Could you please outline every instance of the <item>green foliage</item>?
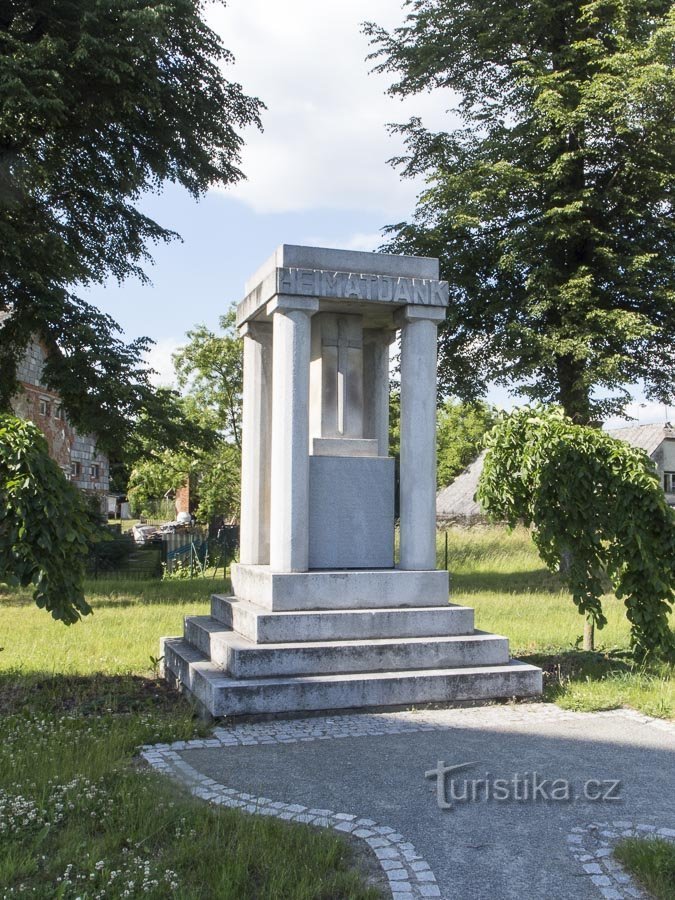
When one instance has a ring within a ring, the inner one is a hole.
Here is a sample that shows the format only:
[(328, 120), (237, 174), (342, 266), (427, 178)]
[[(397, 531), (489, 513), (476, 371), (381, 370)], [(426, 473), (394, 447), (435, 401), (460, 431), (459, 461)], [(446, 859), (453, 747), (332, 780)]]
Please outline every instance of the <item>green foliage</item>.
[(675, 843), (671, 840), (653, 835), (627, 838), (618, 841), (613, 851), (616, 857), (641, 883), (655, 900), (671, 900), (675, 892)]
[(144, 460), (135, 466), (131, 474), (127, 489), (127, 493), (132, 512), (135, 516), (148, 508), (152, 502), (163, 498), (168, 492), (176, 490), (186, 483), (192, 467), (192, 460), (190, 455), (167, 450), (160, 453), (154, 458)]
[(242, 341), (236, 333), (236, 311), (233, 306), (219, 321), (222, 334), (216, 334), (203, 325), (198, 325), (187, 333), (188, 343), (174, 354), (173, 360), (179, 385), (182, 389), (189, 388), (189, 397), (195, 410), (212, 427), (218, 428), (222, 434), (240, 448), (241, 444), (241, 414), (243, 383), (243, 352)]
[(675, 10), (670, 0), (527, 0), (515, 4), (488, 0), (409, 0), (406, 22), (389, 34), (371, 23), (365, 27), (376, 47), (379, 71), (394, 73), (391, 95), (402, 97), (437, 89), (444, 109), (454, 103), (449, 131), (430, 132), (417, 117), (395, 128), (406, 140), (406, 154), (395, 161), (405, 176), (423, 176), (427, 182), (412, 220), (390, 226), (387, 251), (438, 256), (451, 292), (447, 321), (440, 331), (439, 374), (444, 392), (467, 399), (482, 396), (489, 381), (520, 385), (520, 391), (534, 400), (558, 402), (575, 421), (586, 423), (620, 409), (628, 396), (624, 385), (643, 381), (648, 398), (669, 404), (675, 381), (675, 244), (673, 222), (675, 82)]
[(675, 647), (668, 620), (675, 584), (675, 512), (668, 506), (648, 454), (593, 428), (575, 425), (558, 410), (525, 407), (501, 418), (486, 440), (488, 449), (477, 495), (486, 511), (514, 527), (518, 521), (534, 526), (533, 539), (544, 561), (551, 570), (559, 572), (580, 612), (601, 628), (607, 622), (602, 609), (603, 578), (608, 577), (618, 598), (624, 601), (632, 632), (632, 642), (637, 651), (671, 652)]
[(140, 443), (144, 449), (144, 457), (134, 466), (129, 480), (128, 495), (134, 510), (139, 511), (151, 502), (180, 487), (189, 479), (191, 498), (197, 501), (195, 513), (202, 522), (220, 514), (228, 518), (238, 515), (240, 490), (241, 444), (241, 408), (243, 384), (243, 343), (236, 333), (234, 308), (220, 319), (221, 334), (217, 334), (200, 324), (187, 333), (188, 341), (173, 357), (180, 386), (186, 391), (181, 403), (186, 439), (180, 447), (168, 449), (154, 443), (150, 432), (142, 436)]
[(437, 420), (437, 483), (439, 488), (447, 485), (473, 461), (481, 450), (486, 433), (491, 429), (496, 420), (496, 411), (488, 405), (479, 401), (471, 403), (454, 402), (449, 400), (439, 410)]
[(15, 387), (16, 362), (34, 333), (42, 340), (49, 354), (45, 375), (48, 385), (58, 391), (75, 425), (84, 432), (95, 432), (112, 446), (120, 443), (136, 413), (150, 403), (153, 394), (141, 356), (149, 342), (144, 339), (125, 345), (115, 322), (74, 296), (73, 287), (133, 276), (145, 279), (141, 264), (149, 258), (148, 245), (178, 237), (140, 211), (137, 203), (144, 192), (157, 191), (168, 181), (180, 184), (197, 198), (212, 184), (231, 185), (243, 176), (237, 167), (242, 140), (237, 130), (259, 122), (260, 103), (224, 77), (223, 69), (233, 58), (204, 21), (201, 0), (11, 0), (0, 11), (0, 311), (9, 314), (2, 326), (0, 346), (0, 408), (7, 408)]
[(59, 467), (49, 456), (46, 441), (34, 424), (0, 414), (0, 579), (14, 585), (32, 586), (35, 603), (66, 624), (71, 624), (92, 611), (85, 599), (82, 585), (89, 541), (95, 537), (95, 526), (79, 491), (67, 481)]

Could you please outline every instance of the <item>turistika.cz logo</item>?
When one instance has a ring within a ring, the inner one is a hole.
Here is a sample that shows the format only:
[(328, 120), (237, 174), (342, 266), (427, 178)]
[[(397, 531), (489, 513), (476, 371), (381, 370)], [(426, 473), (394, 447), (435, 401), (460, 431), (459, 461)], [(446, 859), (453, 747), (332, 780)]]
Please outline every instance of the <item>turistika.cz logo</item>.
[(425, 772), (425, 778), (436, 778), (436, 795), (438, 807), (442, 809), (452, 809), (455, 803), (478, 802), (571, 802), (579, 800), (586, 802), (621, 802), (621, 781), (612, 779), (590, 779), (576, 784), (568, 779), (547, 777), (537, 772), (514, 773), (510, 778), (496, 777), (487, 772), (480, 778), (457, 778), (456, 774), (479, 764), (474, 762), (451, 765), (439, 760), (436, 768)]

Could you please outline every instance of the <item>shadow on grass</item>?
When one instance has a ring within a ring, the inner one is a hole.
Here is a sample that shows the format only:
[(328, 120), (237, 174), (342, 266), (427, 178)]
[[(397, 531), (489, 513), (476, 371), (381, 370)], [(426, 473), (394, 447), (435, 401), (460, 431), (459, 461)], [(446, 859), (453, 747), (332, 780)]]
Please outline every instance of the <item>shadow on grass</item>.
[(520, 572), (504, 572), (500, 571), (467, 573), (454, 573), (450, 568), (450, 592), (476, 592), (515, 593), (523, 594), (532, 593), (543, 593), (558, 594), (565, 589), (560, 579), (545, 568), (539, 568)]
[(541, 668), (544, 676), (544, 699), (553, 702), (566, 694), (571, 685), (578, 684), (590, 685), (613, 679), (662, 678), (673, 673), (673, 667), (666, 662), (657, 660), (639, 663), (628, 649), (621, 648), (599, 651), (584, 651), (571, 648), (567, 651), (546, 653), (520, 654), (519, 658)]
[(0, 673), (0, 716), (23, 714), (70, 715), (78, 717), (145, 712), (174, 712), (177, 706), (186, 702), (167, 682), (151, 674), (146, 677), (138, 675), (105, 675), (97, 672), (87, 676), (75, 675), (56, 675), (45, 672), (25, 672), (10, 669)]

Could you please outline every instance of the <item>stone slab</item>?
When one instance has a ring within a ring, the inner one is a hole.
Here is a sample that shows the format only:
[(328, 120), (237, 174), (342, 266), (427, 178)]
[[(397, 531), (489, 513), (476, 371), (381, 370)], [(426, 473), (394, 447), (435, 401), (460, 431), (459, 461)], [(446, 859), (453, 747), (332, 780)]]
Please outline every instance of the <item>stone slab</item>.
[(233, 564), (231, 568), (232, 589), (236, 597), (270, 610), (281, 611), (358, 609), (447, 606), (449, 591), (449, 576), (447, 571), (434, 570), (420, 571), (408, 571), (396, 569), (379, 569), (347, 571), (334, 570), (287, 573), (273, 572), (269, 567)]
[(185, 619), (185, 638), (188, 642), (234, 678), (260, 678), (305, 675), (435, 669), (507, 664), (509, 660), (508, 640), (501, 636), (479, 632), (471, 635), (340, 641), (294, 642), (259, 645), (232, 631), (224, 629), (221, 623), (209, 616), (192, 616)]
[(316, 456), (359, 457), (377, 457), (379, 447), (377, 439), (355, 438), (316, 438), (312, 438), (312, 453)]
[(237, 307), (237, 326), (241, 327), (248, 321), (270, 314), (266, 305), (276, 297), (321, 299), (324, 304), (337, 303), (339, 307), (364, 305), (374, 308), (388, 309), (390, 313), (406, 305), (447, 306), (449, 299), (448, 283), (439, 279), (439, 264), (437, 259), (401, 256), (357, 251), (349, 251), (291, 245), (281, 245), (246, 283), (244, 298)]
[(392, 568), (394, 564), (394, 459), (378, 457), (353, 457), (311, 456), (309, 462), (309, 569), (355, 569)]
[(389, 672), (303, 676), (277, 678), (233, 679), (182, 638), (164, 638), (162, 645), (166, 677), (191, 695), (215, 717), (256, 714), (398, 706), (432, 702), (439, 703), (518, 697), (538, 696), (542, 689), (542, 674), (540, 669), (513, 659), (508, 665)]
[(470, 607), (454, 605), (408, 608), (273, 612), (257, 605), (234, 597), (213, 595), (211, 599), (211, 615), (225, 626), (258, 643), (272, 643), (290, 641), (306, 641), (417, 637), (429, 637), (472, 633), (474, 629), (474, 611)]
[(346, 271), (362, 274), (373, 274), (434, 279), (439, 279), (439, 260), (434, 258), (409, 256), (296, 245), (282, 244), (274, 252), (256, 271), (245, 284), (245, 293), (249, 294), (271, 273), (278, 268), (284, 267)]

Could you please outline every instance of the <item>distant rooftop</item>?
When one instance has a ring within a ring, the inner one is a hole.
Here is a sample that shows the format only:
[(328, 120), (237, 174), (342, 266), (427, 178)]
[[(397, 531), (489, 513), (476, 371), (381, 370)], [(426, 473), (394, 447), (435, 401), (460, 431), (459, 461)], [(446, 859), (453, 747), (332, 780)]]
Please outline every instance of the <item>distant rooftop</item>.
[(675, 439), (675, 431), (669, 422), (661, 424), (657, 423), (641, 425), (632, 425), (615, 429), (609, 429), (607, 433), (613, 437), (624, 441), (635, 447), (643, 449), (651, 456), (665, 439)]
[(436, 507), (437, 518), (444, 519), (456, 519), (469, 520), (483, 518), (484, 514), (481, 508), (474, 498), (482, 471), (486, 451), (483, 451), (475, 460), (446, 487), (437, 494)]

